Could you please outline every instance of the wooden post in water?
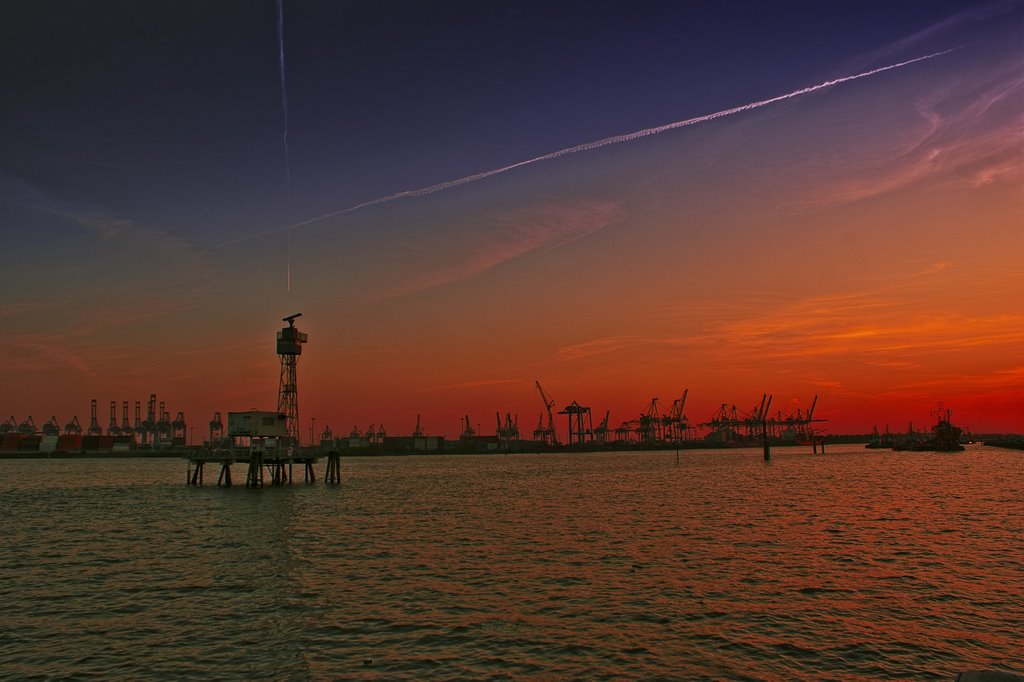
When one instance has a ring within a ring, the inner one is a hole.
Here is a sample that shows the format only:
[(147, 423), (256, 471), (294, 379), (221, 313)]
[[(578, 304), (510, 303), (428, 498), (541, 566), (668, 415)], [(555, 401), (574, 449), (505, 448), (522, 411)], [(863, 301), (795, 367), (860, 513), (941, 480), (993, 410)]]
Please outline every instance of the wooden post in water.
[(767, 425), (767, 416), (772, 400), (772, 396), (766, 396), (762, 401), (760, 413), (762, 428), (763, 450), (763, 457), (765, 461), (771, 460), (771, 455)]
[(340, 453), (336, 450), (332, 450), (328, 452), (328, 460), (325, 478), (326, 483), (331, 484), (340, 484)]
[(256, 449), (251, 449), (249, 466), (247, 474), (246, 487), (250, 488), (263, 487), (263, 465), (262, 452)]
[(230, 488), (232, 485), (230, 465), (229, 461), (223, 461), (220, 475), (218, 479), (218, 487), (222, 486)]

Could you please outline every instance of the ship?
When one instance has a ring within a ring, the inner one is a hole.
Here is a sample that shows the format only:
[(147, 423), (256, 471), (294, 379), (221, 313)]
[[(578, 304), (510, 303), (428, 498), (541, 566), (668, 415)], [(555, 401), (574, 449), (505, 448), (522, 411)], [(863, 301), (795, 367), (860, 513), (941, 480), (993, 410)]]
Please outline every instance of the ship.
[(913, 451), (958, 452), (965, 450), (959, 441), (963, 429), (952, 424), (952, 410), (943, 407), (941, 401), (933, 413), (936, 417), (936, 422), (931, 429), (931, 436), (915, 441), (910, 441), (892, 446), (894, 450)]
[(879, 433), (878, 426), (873, 427), (870, 441), (864, 447), (868, 449), (889, 449), (894, 447), (894, 441), (893, 436), (887, 425), (884, 433)]

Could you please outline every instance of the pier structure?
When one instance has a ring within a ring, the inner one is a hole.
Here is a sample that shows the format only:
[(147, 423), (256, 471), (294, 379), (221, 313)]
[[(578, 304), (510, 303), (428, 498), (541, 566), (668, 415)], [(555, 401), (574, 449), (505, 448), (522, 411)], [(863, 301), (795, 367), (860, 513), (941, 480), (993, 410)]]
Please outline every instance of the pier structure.
[[(288, 484), (293, 481), (292, 468), (295, 462), (304, 466), (303, 480), (312, 484), (316, 479), (314, 467), (319, 458), (319, 450), (287, 447), (287, 415), (280, 412), (252, 410), (245, 412), (228, 412), (228, 437), (219, 443), (211, 443), (209, 447), (193, 451), (188, 455), (187, 484), (192, 485), (203, 485), (206, 465), (220, 466), (217, 486), (231, 487), (233, 483), (231, 467), (236, 464), (247, 464), (245, 484), (246, 488), (261, 488), (268, 484), (274, 486)], [(340, 482), (340, 463), (337, 453), (331, 453), (335, 456), (328, 461), (328, 482)]]
[[(210, 438), (207, 447), (190, 455), (186, 481), (191, 485), (202, 485), (206, 464), (220, 464), (218, 486), (232, 486), (231, 465), (247, 461), (246, 488), (262, 488), (265, 484), (280, 485), (293, 482), (292, 467), (297, 462), (304, 466), (304, 479), (307, 484), (315, 481), (314, 465), (320, 450), (312, 447), (303, 452), (300, 444), (297, 379), (297, 359), (309, 337), (294, 326), (301, 312), (282, 318), (289, 324), (276, 334), (276, 351), (280, 360), (280, 371), (277, 410), (272, 412), (253, 409), (245, 412), (228, 412), (227, 438), (219, 438), (223, 428), (219, 411), (210, 423)], [(328, 482), (340, 482), (340, 457), (333, 451), (329, 457), (327, 474)], [(179, 412), (179, 416), (169, 428), (179, 423), (184, 430), (184, 416)], [(380, 437), (385, 435), (381, 426)]]

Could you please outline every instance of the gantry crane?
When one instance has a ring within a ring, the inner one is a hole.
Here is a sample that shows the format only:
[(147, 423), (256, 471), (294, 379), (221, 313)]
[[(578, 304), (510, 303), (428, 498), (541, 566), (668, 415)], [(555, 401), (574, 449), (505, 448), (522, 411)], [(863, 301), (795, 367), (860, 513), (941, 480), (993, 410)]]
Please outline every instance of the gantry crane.
[(118, 436), (121, 434), (120, 427), (117, 420), (117, 404), (115, 400), (110, 400), (110, 418), (107, 430), (107, 435)]
[(102, 430), (98, 422), (97, 409), (97, 400), (92, 398), (90, 409), (91, 415), (90, 424), (86, 433), (90, 436), (97, 436), (102, 435)]
[(56, 436), (60, 434), (60, 427), (58, 422), (56, 416), (52, 416), (50, 420), (45, 423), (42, 427), (42, 434), (49, 436)]
[(604, 418), (594, 430), (595, 440), (598, 443), (603, 444), (607, 443), (609, 428), (608, 424), (610, 417), (610, 410), (607, 410)]

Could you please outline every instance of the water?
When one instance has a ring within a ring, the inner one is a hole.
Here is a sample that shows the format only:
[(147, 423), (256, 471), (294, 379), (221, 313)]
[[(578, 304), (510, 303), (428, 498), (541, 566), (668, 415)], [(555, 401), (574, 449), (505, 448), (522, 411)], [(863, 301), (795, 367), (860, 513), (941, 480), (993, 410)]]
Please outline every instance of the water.
[(686, 453), (628, 453), (589, 455), (458, 456), (343, 460), (343, 486), (304, 485), (256, 490), (186, 487), (183, 460), (13, 460), (0, 462), (0, 678), (457, 679), (953, 679), (962, 669), (1001, 668), (1024, 674), (1024, 452), (977, 447), (959, 454), (897, 453), (847, 446), (823, 456), (780, 447), (766, 464), (759, 450)]

